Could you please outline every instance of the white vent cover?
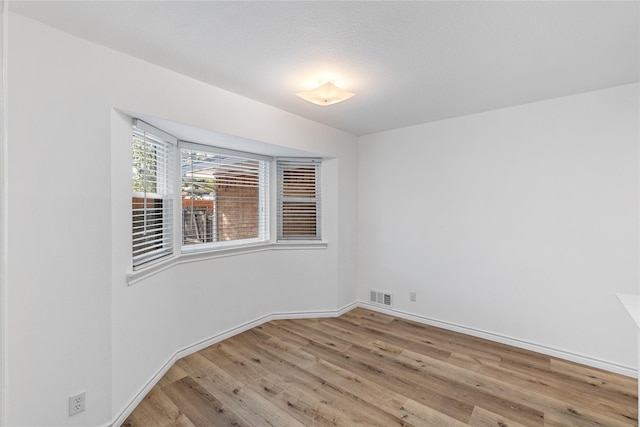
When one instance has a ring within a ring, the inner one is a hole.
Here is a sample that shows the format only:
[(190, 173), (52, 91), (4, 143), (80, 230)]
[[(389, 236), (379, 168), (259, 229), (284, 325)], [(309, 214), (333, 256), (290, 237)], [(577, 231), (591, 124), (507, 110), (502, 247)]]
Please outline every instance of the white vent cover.
[(370, 302), (375, 304), (387, 306), (392, 308), (392, 294), (387, 292), (378, 291), (370, 290)]

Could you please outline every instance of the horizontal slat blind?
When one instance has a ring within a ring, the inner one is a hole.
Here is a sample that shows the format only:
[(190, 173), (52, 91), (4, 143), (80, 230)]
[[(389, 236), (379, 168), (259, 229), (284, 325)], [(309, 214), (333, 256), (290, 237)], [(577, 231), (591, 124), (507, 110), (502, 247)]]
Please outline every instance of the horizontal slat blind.
[(287, 161), (279, 160), (277, 164), (278, 184), (278, 201), (277, 206), (278, 240), (308, 240), (321, 238), (320, 227), (320, 188), (319, 184), (320, 166), (320, 160), (306, 160)]
[(215, 148), (203, 146), (195, 149), (191, 143), (187, 148), (181, 148), (182, 220), (182, 245), (187, 248), (210, 247), (266, 241), (269, 239), (268, 228), (268, 161), (229, 154), (228, 150), (218, 152)]
[(135, 120), (133, 127), (132, 150), (132, 237), (133, 265), (134, 269), (144, 264), (173, 253), (173, 205), (172, 198), (173, 190), (172, 169), (174, 145), (157, 135), (164, 135), (160, 131), (155, 135), (151, 133), (149, 125), (137, 126), (139, 122)]

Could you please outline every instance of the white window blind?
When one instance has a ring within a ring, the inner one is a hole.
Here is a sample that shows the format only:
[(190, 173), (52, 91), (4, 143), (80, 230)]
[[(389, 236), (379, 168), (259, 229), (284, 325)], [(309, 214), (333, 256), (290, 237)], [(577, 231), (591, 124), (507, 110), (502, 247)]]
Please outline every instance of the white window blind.
[(135, 118), (133, 124), (132, 153), (132, 219), (133, 265), (134, 269), (151, 261), (173, 254), (173, 168), (175, 144), (172, 137)]
[(278, 186), (277, 216), (278, 228), (278, 240), (312, 240), (321, 238), (320, 227), (320, 160), (308, 159), (300, 160), (279, 160), (277, 164)]
[(268, 241), (269, 237), (268, 201), (269, 161), (258, 156), (181, 142), (182, 221), (182, 241), (183, 249), (200, 249)]

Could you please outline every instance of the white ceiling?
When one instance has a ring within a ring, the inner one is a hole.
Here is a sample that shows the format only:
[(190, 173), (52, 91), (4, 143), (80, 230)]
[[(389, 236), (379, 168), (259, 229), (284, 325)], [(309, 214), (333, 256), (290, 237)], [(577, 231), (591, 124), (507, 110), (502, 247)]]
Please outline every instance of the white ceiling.
[[(9, 1), (9, 10), (208, 83), (356, 135), (361, 135), (504, 107), (640, 81), (640, 1), (461, 2), (322, 2), (106, 1)], [(308, 89), (321, 79), (330, 79), (357, 95), (346, 102), (321, 108), (301, 100), (294, 93)]]

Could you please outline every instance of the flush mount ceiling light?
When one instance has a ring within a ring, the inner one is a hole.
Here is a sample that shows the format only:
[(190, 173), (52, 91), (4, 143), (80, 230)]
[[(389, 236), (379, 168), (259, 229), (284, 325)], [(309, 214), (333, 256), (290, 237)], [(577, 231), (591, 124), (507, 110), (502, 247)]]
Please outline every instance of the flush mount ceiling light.
[(342, 89), (334, 85), (332, 81), (319, 81), (320, 86), (308, 91), (297, 93), (298, 96), (314, 104), (322, 106), (328, 106), (347, 100), (356, 94)]

